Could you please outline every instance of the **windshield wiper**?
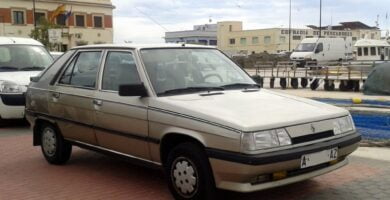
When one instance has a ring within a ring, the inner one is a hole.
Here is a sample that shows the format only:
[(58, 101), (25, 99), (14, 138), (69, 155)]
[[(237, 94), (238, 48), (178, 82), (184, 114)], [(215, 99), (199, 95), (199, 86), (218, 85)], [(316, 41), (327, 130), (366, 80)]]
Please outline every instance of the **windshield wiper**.
[(221, 86), (222, 88), (229, 89), (235, 89), (240, 88), (238, 89), (245, 88), (245, 89), (252, 88), (260, 88), (260, 85), (256, 84), (244, 83), (232, 83), (234, 84), (229, 84)]
[(189, 87), (185, 88), (182, 88), (167, 90), (161, 93), (158, 93), (159, 96), (172, 95), (177, 94), (190, 93), (204, 91), (209, 91), (207, 92), (214, 91), (222, 91), (225, 89), (222, 87)]
[(25, 67), (20, 69), (20, 71), (40, 71), (45, 69), (45, 67), (35, 66), (28, 66), (30, 67)]
[(18, 69), (17, 67), (7, 66), (0, 66), (0, 70), (15, 71), (19, 70)]

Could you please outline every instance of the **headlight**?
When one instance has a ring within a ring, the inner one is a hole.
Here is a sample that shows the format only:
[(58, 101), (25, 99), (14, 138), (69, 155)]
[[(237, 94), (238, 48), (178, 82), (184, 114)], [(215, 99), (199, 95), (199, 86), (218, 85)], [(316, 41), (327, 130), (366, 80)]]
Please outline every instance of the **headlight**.
[(24, 92), (22, 91), (22, 87), (15, 83), (10, 81), (6, 81), (0, 80), (0, 93), (20, 93)]
[(242, 136), (241, 147), (243, 151), (250, 151), (269, 148), (288, 145), (291, 145), (291, 139), (286, 130), (284, 129), (276, 129), (272, 130), (264, 131), (252, 133), (243, 133)]
[(352, 131), (356, 128), (355, 127), (351, 116), (350, 115), (348, 116), (336, 119), (335, 120), (333, 123), (334, 128), (333, 129), (335, 135), (337, 135)]

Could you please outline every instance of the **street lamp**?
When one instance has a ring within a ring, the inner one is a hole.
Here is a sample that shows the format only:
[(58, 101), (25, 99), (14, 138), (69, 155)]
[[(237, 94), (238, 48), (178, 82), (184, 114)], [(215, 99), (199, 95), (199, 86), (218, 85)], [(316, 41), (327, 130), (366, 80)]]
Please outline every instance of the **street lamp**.
[(322, 0), (320, 0), (320, 14), (319, 29), (319, 38), (321, 38), (322, 26)]
[(291, 52), (291, 0), (290, 0), (289, 9), (289, 52)]

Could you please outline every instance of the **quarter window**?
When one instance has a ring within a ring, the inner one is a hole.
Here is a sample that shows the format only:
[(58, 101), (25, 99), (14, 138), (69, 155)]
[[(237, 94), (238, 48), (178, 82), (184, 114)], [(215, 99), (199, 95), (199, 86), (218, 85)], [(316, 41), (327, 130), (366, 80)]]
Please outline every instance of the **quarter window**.
[(131, 84), (139, 84), (141, 83), (136, 66), (135, 62), (134, 57), (130, 52), (109, 52), (107, 56), (103, 76), (102, 85), (102, 89), (105, 90), (118, 91), (120, 85)]
[(100, 64), (101, 52), (82, 52), (77, 55), (69, 65), (67, 69), (60, 79), (58, 83), (72, 85), (82, 87), (95, 88), (96, 84), (96, 79), (98, 70)]

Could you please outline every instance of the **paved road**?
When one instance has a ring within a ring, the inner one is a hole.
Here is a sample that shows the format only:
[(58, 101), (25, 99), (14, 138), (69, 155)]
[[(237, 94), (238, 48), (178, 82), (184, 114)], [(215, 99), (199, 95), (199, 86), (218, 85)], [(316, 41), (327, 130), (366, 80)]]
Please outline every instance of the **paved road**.
[[(27, 127), (17, 127), (5, 129), (0, 129), (0, 199), (12, 200), (17, 199), (115, 199), (172, 199), (166, 186), (163, 175), (160, 171), (142, 168), (120, 160), (116, 160), (96, 153), (75, 148), (69, 163), (64, 166), (55, 166), (47, 164), (38, 147), (32, 147), (32, 136)], [(273, 199), (277, 200), (288, 199), (307, 199), (311, 200), (332, 199), (390, 199), (390, 149), (381, 148), (361, 148), (350, 157), (350, 165), (334, 172), (302, 182), (274, 189), (248, 194), (243, 194), (231, 192), (220, 192), (221, 199)]]

